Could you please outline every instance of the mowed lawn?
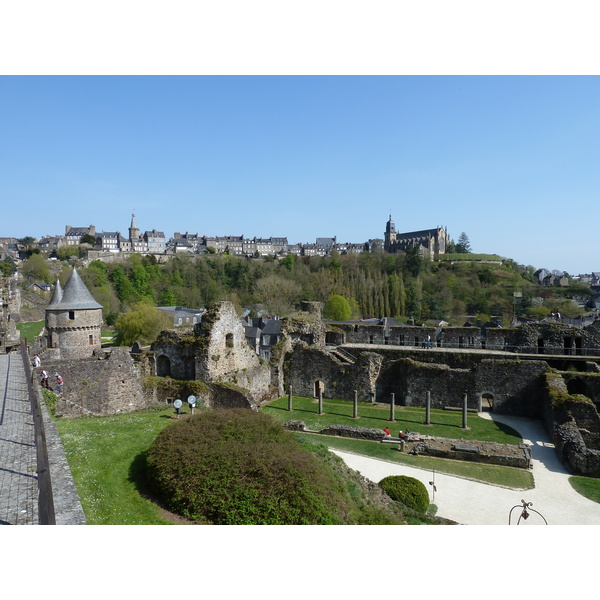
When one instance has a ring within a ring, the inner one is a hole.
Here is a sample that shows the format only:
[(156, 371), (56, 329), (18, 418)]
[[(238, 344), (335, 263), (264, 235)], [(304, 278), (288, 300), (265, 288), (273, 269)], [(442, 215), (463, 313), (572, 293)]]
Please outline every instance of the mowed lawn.
[[(288, 398), (284, 397), (272, 402), (260, 409), (283, 423), (290, 420), (303, 420), (309, 430), (319, 431), (332, 424), (383, 429), (388, 426), (393, 436), (397, 435), (399, 429), (417, 432), (437, 437), (456, 439), (488, 441), (507, 444), (522, 444), (522, 439), (516, 431), (509, 427), (471, 413), (467, 417), (468, 430), (462, 428), (462, 412), (432, 410), (430, 416), (431, 425), (425, 425), (425, 409), (413, 407), (395, 407), (394, 422), (390, 422), (390, 405), (358, 404), (358, 419), (353, 418), (354, 402), (337, 400), (323, 400), (323, 415), (318, 415), (318, 400), (310, 398), (292, 397), (292, 412), (288, 411)], [(435, 471), (489, 484), (518, 489), (530, 489), (535, 486), (531, 472), (523, 469), (414, 455), (398, 452), (398, 445), (315, 434), (300, 433), (296, 435), (306, 435), (332, 448), (430, 471)]]
[(91, 417), (75, 419), (57, 419), (56, 422), (88, 524), (116, 524), (120, 525), (135, 524), (171, 524), (154, 504), (143, 497), (145, 454), (160, 431), (175, 420), (175, 414), (173, 408), (103, 417)]
[(507, 426), (481, 417), (474, 413), (467, 413), (467, 429), (462, 429), (463, 419), (462, 411), (431, 410), (430, 425), (425, 425), (425, 409), (416, 407), (394, 407), (394, 422), (390, 421), (390, 406), (383, 404), (372, 405), (365, 403), (358, 403), (358, 419), (353, 418), (354, 410), (354, 402), (339, 400), (323, 400), (323, 415), (318, 415), (318, 399), (298, 397), (292, 397), (292, 412), (288, 412), (288, 398), (284, 397), (270, 403), (260, 409), (283, 423), (290, 420), (303, 420), (309, 430), (318, 431), (335, 424), (383, 429), (387, 426), (395, 437), (399, 430), (408, 430), (432, 436), (457, 439), (487, 441), (508, 444), (520, 444), (523, 440), (515, 430)]

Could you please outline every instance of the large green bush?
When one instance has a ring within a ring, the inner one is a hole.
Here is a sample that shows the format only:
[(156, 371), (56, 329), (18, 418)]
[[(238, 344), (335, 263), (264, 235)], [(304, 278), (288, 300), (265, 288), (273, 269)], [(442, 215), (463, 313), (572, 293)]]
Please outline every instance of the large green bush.
[(167, 508), (190, 519), (205, 523), (224, 524), (330, 524), (343, 523), (351, 503), (341, 478), (321, 464), (314, 454), (304, 449), (291, 432), (285, 430), (268, 415), (245, 409), (232, 409), (205, 412), (177, 422), (161, 432), (149, 450), (148, 459), (148, 480)]
[(407, 476), (388, 476), (380, 481), (379, 485), (393, 500), (398, 501), (411, 508), (421, 513), (425, 513), (429, 506), (429, 495), (426, 487), (422, 482), (414, 478)]

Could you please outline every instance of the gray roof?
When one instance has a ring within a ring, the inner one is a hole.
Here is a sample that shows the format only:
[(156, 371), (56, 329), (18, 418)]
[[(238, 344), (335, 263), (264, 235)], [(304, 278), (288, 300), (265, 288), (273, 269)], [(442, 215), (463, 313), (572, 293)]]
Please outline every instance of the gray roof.
[(60, 280), (57, 279), (54, 291), (51, 299), (49, 303), (48, 308), (55, 306), (53, 305), (58, 305), (61, 301), (63, 293), (62, 286), (61, 288)]
[[(62, 296), (58, 302), (53, 304), (56, 291), (48, 307), (54, 310), (79, 310), (100, 309), (104, 308), (97, 302), (96, 302), (75, 269), (74, 269), (62, 292)], [(57, 288), (60, 286), (57, 283)]]

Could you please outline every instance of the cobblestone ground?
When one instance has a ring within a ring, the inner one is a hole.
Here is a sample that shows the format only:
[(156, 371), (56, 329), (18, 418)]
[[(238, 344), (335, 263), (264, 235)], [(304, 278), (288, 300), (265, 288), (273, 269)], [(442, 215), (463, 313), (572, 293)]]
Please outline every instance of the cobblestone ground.
[(28, 393), (26, 380), (21, 355), (16, 354), (0, 355), (0, 524), (25, 525), (38, 525), (38, 504), (37, 461), (34, 431), (34, 425)]

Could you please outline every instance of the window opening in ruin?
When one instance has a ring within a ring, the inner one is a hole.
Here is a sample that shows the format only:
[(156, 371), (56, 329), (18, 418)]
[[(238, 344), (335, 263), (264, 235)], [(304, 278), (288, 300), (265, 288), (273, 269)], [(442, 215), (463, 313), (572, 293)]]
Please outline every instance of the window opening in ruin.
[(167, 376), (171, 376), (171, 365), (170, 361), (168, 357), (164, 355), (159, 355), (156, 362), (156, 367), (157, 375), (165, 377)]
[(459, 348), (463, 348), (464, 346), (464, 338), (463, 336), (459, 336), (459, 340), (458, 345)]
[(75, 318), (75, 311), (69, 311), (69, 320), (74, 320)]
[(415, 336), (414, 340), (414, 344), (417, 348), (419, 344), (419, 340), (418, 336)]
[(575, 378), (567, 381), (567, 389), (570, 394), (576, 394), (587, 395), (587, 390), (585, 382), (581, 379)]
[(94, 340), (93, 335), (89, 335), (89, 344), (92, 345), (94, 344)]
[(565, 337), (564, 340), (564, 354), (566, 355), (570, 355), (574, 353), (574, 341), (572, 337)]
[(372, 344), (374, 343), (374, 337), (375, 336), (371, 335), (369, 337), (369, 343)]
[(399, 338), (399, 345), (404, 346), (405, 344), (405, 337), (404, 335), (400, 335)]
[(226, 336), (225, 340), (226, 344), (226, 347), (231, 348), (234, 346), (234, 338), (232, 333), (228, 333)]
[(384, 344), (387, 345), (389, 344), (389, 337), (385, 336), (384, 337)]
[(582, 342), (582, 338), (575, 338), (576, 354), (577, 355), (582, 355), (583, 353)]
[(542, 338), (538, 338), (537, 344), (537, 348), (538, 354), (544, 354), (544, 339)]

